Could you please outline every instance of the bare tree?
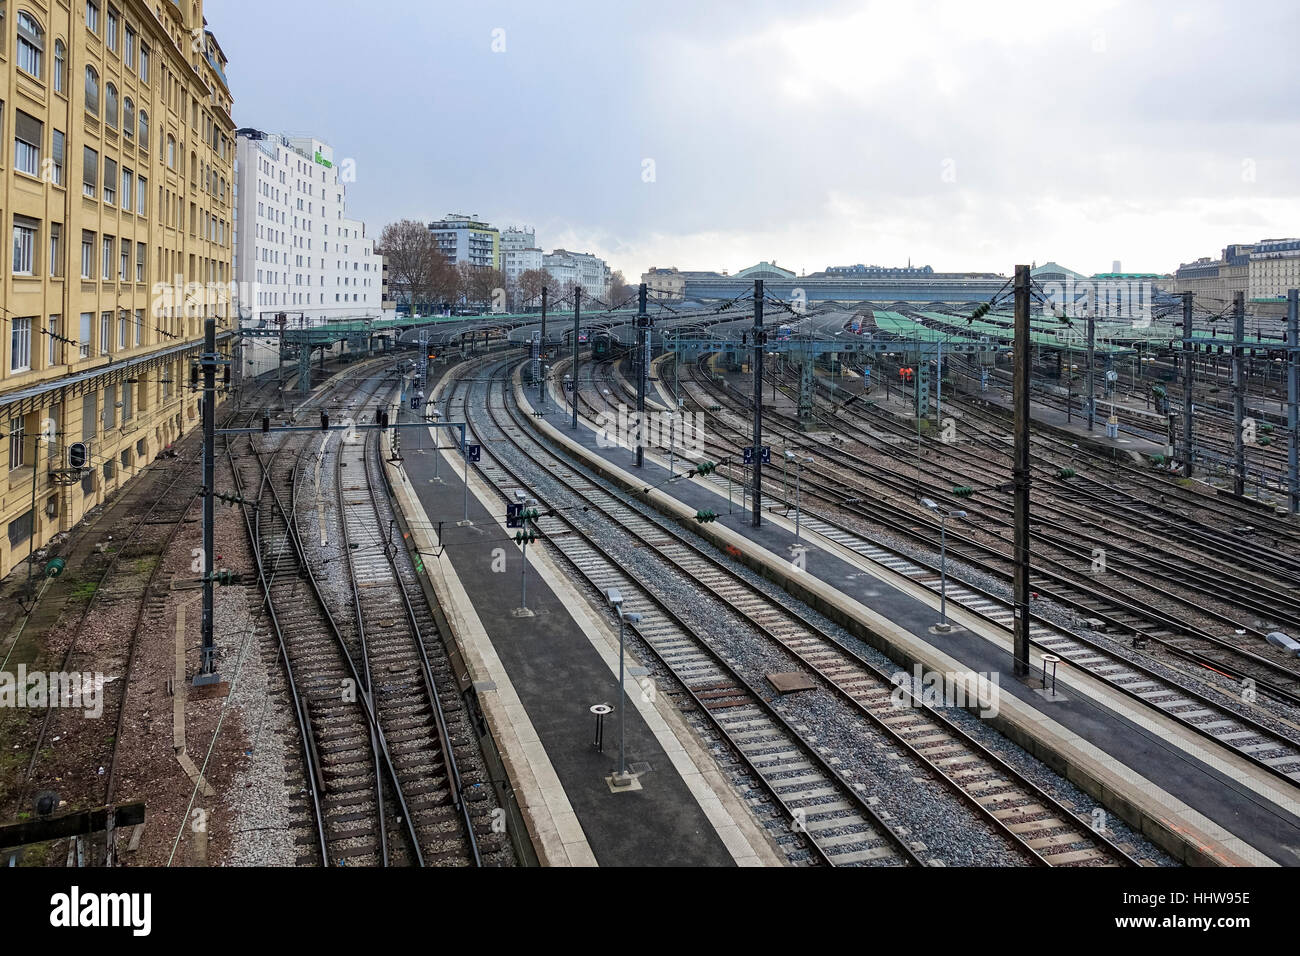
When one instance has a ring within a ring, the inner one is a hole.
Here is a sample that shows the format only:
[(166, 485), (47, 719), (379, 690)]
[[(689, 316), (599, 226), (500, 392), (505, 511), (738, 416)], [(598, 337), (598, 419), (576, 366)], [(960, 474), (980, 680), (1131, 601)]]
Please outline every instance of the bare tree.
[(620, 270), (616, 270), (611, 273), (608, 296), (607, 300), (611, 307), (622, 304), (637, 292), (636, 287), (628, 284)]
[(557, 299), (555, 285), (548, 273), (540, 269), (530, 269), (521, 273), (517, 281), (518, 288), (522, 306), (526, 308), (540, 307), (540, 298), (541, 290), (545, 287), (550, 287), (552, 300)]
[(390, 283), (395, 291), (406, 294), (413, 316), (421, 304), (428, 305), (440, 298), (438, 287), (440, 274), (448, 267), (445, 259), (439, 251), (434, 236), (423, 223), (408, 219), (386, 225), (380, 236), (377, 251), (383, 255), (389, 271)]

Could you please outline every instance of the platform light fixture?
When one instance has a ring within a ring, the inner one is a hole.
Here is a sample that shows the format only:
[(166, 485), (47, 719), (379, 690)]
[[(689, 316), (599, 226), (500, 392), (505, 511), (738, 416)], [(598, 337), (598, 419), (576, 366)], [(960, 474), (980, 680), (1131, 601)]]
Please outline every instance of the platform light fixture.
[(625, 677), (625, 643), (624, 636), (626, 623), (639, 623), (643, 617), (638, 613), (623, 611), (624, 600), (618, 588), (606, 589), (606, 597), (610, 605), (615, 611), (619, 620), (619, 719), (620, 726), (619, 769), (613, 780), (615, 788), (631, 786), (632, 780), (626, 772), (625, 751), (626, 706)]
[(946, 612), (946, 522), (949, 518), (962, 519), (968, 516), (965, 510), (951, 510), (942, 508), (936, 501), (926, 496), (919, 499), (922, 506), (938, 515), (940, 523), (941, 537), (941, 620), (936, 626), (936, 630), (940, 632), (948, 632), (951, 628)]

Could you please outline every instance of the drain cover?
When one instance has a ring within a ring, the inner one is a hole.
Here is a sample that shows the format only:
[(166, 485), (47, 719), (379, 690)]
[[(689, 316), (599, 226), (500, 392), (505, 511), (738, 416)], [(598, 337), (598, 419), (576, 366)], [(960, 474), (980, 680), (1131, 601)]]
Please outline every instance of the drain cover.
[(766, 674), (767, 679), (777, 691), (783, 694), (814, 689), (816, 685), (808, 676), (800, 672)]

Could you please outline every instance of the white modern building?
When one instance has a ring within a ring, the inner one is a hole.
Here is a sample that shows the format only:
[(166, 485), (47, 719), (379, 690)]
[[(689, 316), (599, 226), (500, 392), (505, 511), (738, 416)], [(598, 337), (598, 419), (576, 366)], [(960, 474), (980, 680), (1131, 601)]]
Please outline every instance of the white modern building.
[(605, 261), (591, 254), (571, 252), (563, 249), (557, 249), (543, 256), (543, 267), (561, 291), (573, 285), (580, 286), (585, 294), (604, 300), (608, 295), (611, 276), (611, 271)]
[[(346, 190), (330, 146), (312, 137), (288, 137), (247, 128), (238, 130), (235, 169), (235, 278), (238, 283), (241, 324), (256, 326), (276, 324), (282, 312), (288, 325), (309, 325), (382, 318), (382, 257), (376, 254), (363, 222), (346, 217)], [(245, 374), (258, 374), (277, 361), (278, 340), (259, 339), (256, 346), (245, 350), (254, 366), (244, 368)]]
[(517, 282), (521, 274), (530, 270), (540, 270), (543, 266), (543, 252), (537, 245), (534, 230), (527, 228), (522, 229), (510, 227), (500, 234), (502, 270), (511, 283)]

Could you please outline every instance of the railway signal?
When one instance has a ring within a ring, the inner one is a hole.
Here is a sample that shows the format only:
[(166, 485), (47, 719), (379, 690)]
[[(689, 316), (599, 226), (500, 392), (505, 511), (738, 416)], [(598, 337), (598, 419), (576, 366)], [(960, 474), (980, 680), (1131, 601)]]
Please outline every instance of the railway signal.
[(529, 498), (521, 502), (507, 504), (507, 527), (518, 529), (513, 537), (514, 542), (521, 547), (521, 607), (514, 612), (515, 617), (533, 617), (533, 612), (528, 609), (526, 601), (527, 566), (527, 546), (536, 542), (538, 535), (533, 522), (540, 517), (540, 512), (532, 506), (537, 504), (535, 499)]

